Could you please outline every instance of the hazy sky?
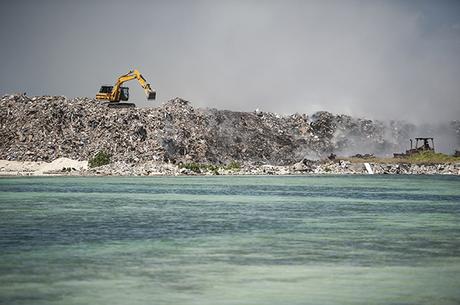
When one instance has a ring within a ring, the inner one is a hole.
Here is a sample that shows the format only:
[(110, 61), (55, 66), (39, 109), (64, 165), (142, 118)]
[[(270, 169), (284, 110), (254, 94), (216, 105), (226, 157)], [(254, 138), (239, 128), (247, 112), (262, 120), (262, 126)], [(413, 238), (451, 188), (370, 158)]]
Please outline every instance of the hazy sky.
[(310, 113), (319, 110), (378, 118), (406, 119), (412, 121), (438, 121), (448, 119), (460, 119), (460, 1), (253, 1), (173, 1), (25, 1), (2, 1), (0, 24), (0, 93), (26, 92), (30, 95), (94, 96), (101, 85), (113, 83), (117, 76), (137, 67), (157, 91), (158, 101), (147, 102), (140, 87), (135, 82), (129, 83), (132, 100), (140, 106), (154, 105), (177, 96), (189, 100), (196, 106), (251, 111), (257, 108), (284, 114), (298, 112)]

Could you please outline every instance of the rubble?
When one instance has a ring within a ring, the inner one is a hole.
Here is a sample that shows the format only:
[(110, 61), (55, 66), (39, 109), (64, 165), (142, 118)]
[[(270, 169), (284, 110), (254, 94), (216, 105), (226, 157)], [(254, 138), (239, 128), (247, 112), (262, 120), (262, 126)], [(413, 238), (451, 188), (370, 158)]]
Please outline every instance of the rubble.
[[(265, 173), (275, 173), (322, 172), (314, 161), (305, 160), (325, 158), (329, 155), (342, 152), (356, 152), (358, 146), (370, 149), (362, 154), (371, 156), (372, 151), (392, 152), (404, 142), (412, 125), (399, 122), (386, 123), (321, 112), (312, 115), (298, 114), (283, 116), (258, 110), (251, 112), (240, 112), (224, 110), (195, 108), (188, 101), (176, 98), (153, 108), (110, 109), (95, 99), (83, 98), (69, 99), (63, 96), (42, 96), (32, 97), (17, 95), (4, 95), (0, 100), (0, 159), (14, 161), (27, 161), (50, 162), (63, 157), (81, 161), (90, 159), (101, 150), (109, 154), (113, 163), (96, 169), (101, 173), (129, 173), (144, 175), (159, 173), (177, 174), (175, 164), (194, 162), (221, 165), (237, 162), (260, 168)], [(330, 171), (345, 172), (344, 165), (331, 160)], [(248, 171), (260, 174), (260, 170), (249, 167)], [(92, 175), (94, 170), (87, 170)]]
[(88, 169), (86, 161), (77, 161), (64, 158), (60, 158), (52, 162), (12, 161), (0, 160), (0, 176), (31, 176), (35, 175), (46, 176), (50, 175), (75, 176), (173, 176), (218, 175), (345, 175), (363, 175), (368, 174), (365, 164), (369, 164), (373, 174), (431, 175), (435, 174), (448, 175), (460, 175), (460, 163), (450, 164), (425, 164), (365, 163), (361, 162), (353, 163), (347, 160), (329, 161), (315, 161), (306, 159), (291, 165), (262, 165), (251, 163), (246, 163), (237, 168), (230, 168), (226, 166), (219, 166), (203, 165), (196, 169), (184, 167), (180, 164), (175, 164), (158, 161), (152, 161), (133, 163), (118, 161), (105, 165)]
[[(118, 162), (88, 170), (84, 174), (89, 175), (151, 176), (160, 175), (176, 176), (181, 175), (191, 176), (198, 175), (302, 175), (306, 174), (311, 175), (364, 175), (369, 173), (365, 167), (365, 163), (352, 163), (343, 159), (338, 162), (304, 160), (292, 165), (260, 165), (249, 163), (243, 165), (237, 169), (226, 169), (224, 166), (213, 169), (209, 167), (203, 167), (197, 171), (181, 167), (180, 166), (161, 162), (151, 162), (132, 164), (127, 164), (123, 162)], [(430, 175), (436, 174), (445, 175), (460, 175), (460, 163), (452, 164), (384, 164), (382, 163), (368, 163), (374, 174), (392, 174), (419, 175), (423, 174)]]
[(366, 159), (370, 159), (375, 158), (374, 154), (356, 154), (350, 157), (355, 158)]

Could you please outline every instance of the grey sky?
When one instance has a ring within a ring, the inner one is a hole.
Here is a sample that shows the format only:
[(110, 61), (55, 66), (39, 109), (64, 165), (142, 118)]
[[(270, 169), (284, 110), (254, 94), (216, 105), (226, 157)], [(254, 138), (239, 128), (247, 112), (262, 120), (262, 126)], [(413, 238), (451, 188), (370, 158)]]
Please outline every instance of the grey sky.
[(391, 118), (426, 122), (460, 118), (460, 1), (177, 1), (3, 1), (0, 22), (1, 53), (0, 62), (0, 93), (26, 92), (30, 95), (94, 96), (100, 85), (113, 83), (117, 76), (137, 67), (157, 91), (158, 101), (152, 103), (145, 100), (142, 90), (134, 83), (129, 84), (133, 102), (141, 106), (153, 105), (177, 96), (190, 100), (196, 106), (252, 111), (256, 108), (280, 113), (311, 112), (321, 110), (387, 119)]

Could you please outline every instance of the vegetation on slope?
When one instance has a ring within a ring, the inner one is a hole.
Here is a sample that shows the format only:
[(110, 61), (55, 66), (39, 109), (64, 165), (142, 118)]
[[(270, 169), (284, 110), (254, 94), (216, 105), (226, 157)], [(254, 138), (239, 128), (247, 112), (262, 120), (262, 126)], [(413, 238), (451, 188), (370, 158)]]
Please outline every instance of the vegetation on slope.
[(98, 167), (104, 165), (109, 164), (111, 156), (107, 153), (103, 151), (99, 151), (95, 156), (88, 161), (88, 164), (90, 168)]
[(342, 159), (350, 161), (353, 163), (362, 163), (366, 162), (379, 163), (397, 163), (420, 164), (432, 164), (449, 163), (453, 163), (460, 162), (460, 157), (456, 157), (441, 153), (437, 153), (430, 151), (424, 151), (409, 156), (404, 158), (381, 158), (377, 157), (371, 158), (340, 158)]

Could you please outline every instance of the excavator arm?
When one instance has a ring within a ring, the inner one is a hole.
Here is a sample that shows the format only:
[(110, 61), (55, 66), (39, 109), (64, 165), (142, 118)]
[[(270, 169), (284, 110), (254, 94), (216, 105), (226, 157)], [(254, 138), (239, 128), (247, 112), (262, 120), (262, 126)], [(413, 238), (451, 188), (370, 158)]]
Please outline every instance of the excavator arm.
[(119, 91), (122, 84), (128, 81), (135, 79), (137, 79), (139, 83), (146, 93), (147, 99), (152, 100), (150, 99), (155, 99), (156, 95), (156, 93), (147, 82), (140, 72), (136, 69), (134, 70), (129, 72), (119, 77), (114, 87), (112, 92), (117, 92)]
[(126, 82), (132, 80), (137, 79), (139, 83), (144, 90), (148, 100), (154, 100), (156, 97), (156, 93), (147, 82), (140, 72), (136, 69), (129, 72), (119, 77), (110, 92), (103, 92), (101, 87), (101, 92), (96, 95), (96, 98), (100, 100), (108, 100), (111, 102), (119, 102), (121, 98), (121, 93), (122, 85)]

